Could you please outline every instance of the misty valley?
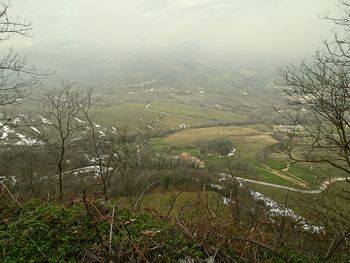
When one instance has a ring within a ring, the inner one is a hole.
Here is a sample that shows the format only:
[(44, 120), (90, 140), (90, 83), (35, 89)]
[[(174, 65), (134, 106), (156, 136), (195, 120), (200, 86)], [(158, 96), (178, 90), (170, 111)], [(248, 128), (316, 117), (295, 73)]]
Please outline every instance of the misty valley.
[[(116, 35), (121, 42), (114, 48), (101, 33), (116, 21), (106, 8), (107, 2), (96, 8), (96, 13), (106, 12), (110, 20), (93, 14), (101, 43), (90, 37), (94, 32), (85, 35), (86, 13), (92, 3), (71, 3), (64, 7), (54, 1), (49, 4), (39, 3), (46, 11), (37, 13), (36, 7), (13, 0), (13, 5), (0, 0), (0, 56), (0, 262), (7, 262), (240, 262), (350, 262), (350, 132), (349, 1), (339, 1), (336, 17), (328, 15), (322, 18), (339, 29), (328, 40), (316, 39), (322, 46), (305, 60), (299, 46), (283, 56), (263, 51), (263, 43), (252, 48), (247, 42), (241, 45), (253, 50), (250, 55), (238, 43), (236, 52), (230, 37), (223, 51), (214, 51), (224, 38), (215, 38), (215, 30), (208, 26), (208, 38), (198, 38), (198, 43), (188, 36), (188, 42), (165, 42), (165, 38), (155, 36), (132, 42), (129, 35), (135, 25), (125, 18), (130, 24)], [(148, 10), (142, 18), (171, 24), (176, 17), (191, 29), (195, 22), (181, 18), (188, 8), (192, 15), (220, 21), (236, 15), (241, 9), (226, 1), (179, 1), (157, 10), (159, 3), (138, 0), (134, 4), (108, 3), (127, 10)], [(50, 13), (58, 15), (55, 21), (65, 21), (57, 29), (64, 37), (60, 41), (46, 31), (45, 16)], [(143, 26), (152, 35), (151, 29), (162, 31), (146, 19)], [(70, 31), (72, 25), (80, 25), (82, 40)], [(14, 16), (16, 10), (25, 18), (27, 13), (33, 24)], [(62, 6), (62, 13), (50, 8)], [(200, 46), (201, 41), (214, 46)]]

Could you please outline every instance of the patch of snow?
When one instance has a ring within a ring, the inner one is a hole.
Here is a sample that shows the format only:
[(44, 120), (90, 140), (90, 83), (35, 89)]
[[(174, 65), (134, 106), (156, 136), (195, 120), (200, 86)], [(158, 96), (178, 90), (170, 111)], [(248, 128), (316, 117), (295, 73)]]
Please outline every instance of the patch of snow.
[(186, 128), (186, 124), (183, 123), (178, 126), (182, 129), (185, 129)]
[(19, 118), (15, 118), (12, 122), (12, 124), (16, 124), (20, 123), (20, 119)]
[(35, 127), (31, 126), (30, 128), (37, 133), (40, 133), (38, 134), (42, 133)]
[(202, 90), (198, 93), (203, 94), (206, 92)]
[(76, 117), (75, 116), (75, 120), (79, 122), (80, 123), (85, 123), (85, 122)]
[[(8, 134), (11, 133), (15, 133), (15, 131), (10, 128), (6, 125), (5, 124), (1, 129), (1, 130), (3, 133), (0, 139), (8, 139)], [(0, 123), (0, 126), (4, 125), (3, 124), (4, 123)]]
[(43, 143), (39, 141), (34, 139), (28, 138), (24, 135), (19, 133), (16, 133), (16, 134), (21, 140), (21, 141), (16, 143), (15, 145), (39, 145), (43, 144)]
[(225, 197), (223, 197), (223, 203), (227, 205), (230, 204), (230, 199)]
[(232, 147), (231, 152), (229, 152), (227, 156), (229, 157), (234, 156), (234, 155), (236, 151), (236, 150), (237, 149), (233, 148)]
[(292, 210), (288, 208), (281, 207), (278, 203), (258, 192), (252, 191), (250, 192), (254, 199), (258, 201), (263, 201), (266, 206), (269, 210), (270, 215), (273, 216), (287, 216), (298, 222), (302, 227), (304, 230), (316, 233), (322, 233), (324, 232), (324, 228), (320, 226), (313, 225), (307, 222), (306, 219), (298, 215)]
[(98, 124), (94, 123), (93, 124), (96, 128), (100, 128), (102, 127)]
[(221, 190), (222, 188), (222, 186), (215, 184), (209, 184), (210, 187), (217, 190)]
[(8, 133), (7, 132), (3, 132), (2, 136), (1, 136), (0, 140), (3, 140), (8, 139)]
[(40, 117), (40, 118), (44, 124), (52, 124), (52, 122), (51, 121), (46, 119), (42, 117)]

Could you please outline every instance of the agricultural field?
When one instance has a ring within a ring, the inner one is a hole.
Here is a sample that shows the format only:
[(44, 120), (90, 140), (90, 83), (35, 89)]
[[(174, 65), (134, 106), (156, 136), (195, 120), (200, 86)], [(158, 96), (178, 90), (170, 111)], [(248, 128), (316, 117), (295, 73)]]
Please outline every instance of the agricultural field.
[(334, 174), (334, 170), (324, 165), (313, 166), (309, 164), (298, 164), (300, 163), (289, 164), (287, 158), (272, 147), (279, 142), (273, 138), (273, 130), (267, 126), (257, 125), (254, 129), (253, 125), (248, 127), (236, 126), (213, 127), (182, 130), (167, 136), (153, 140), (151, 144), (154, 150), (159, 153), (165, 153), (169, 155), (175, 156), (183, 152), (187, 152), (203, 161), (207, 168), (218, 173), (228, 173), (227, 166), (224, 157), (216, 154), (202, 154), (196, 146), (199, 141), (208, 141), (219, 138), (229, 139), (233, 144), (236, 150), (235, 155), (239, 157), (242, 162), (246, 163), (253, 175), (249, 174), (246, 175), (248, 179), (256, 180), (273, 184), (303, 189), (317, 189), (329, 178), (342, 176), (342, 174)]
[(237, 122), (242, 122), (246, 120), (247, 116), (229, 111), (225, 111), (216, 109), (212, 107), (203, 106), (197, 105), (190, 105), (171, 103), (152, 103), (148, 108), (149, 110), (154, 111), (163, 112), (172, 115), (185, 116), (193, 118), (198, 118), (210, 121), (214, 121), (230, 123)]
[(190, 105), (170, 103), (158, 103), (154, 104), (138, 103), (127, 103), (112, 105), (102, 108), (99, 116), (102, 124), (108, 127), (115, 125), (117, 123), (123, 123), (134, 126), (139, 124), (143, 121), (150, 123), (160, 120), (161, 125), (168, 129), (174, 130), (202, 126), (214, 126), (220, 123), (228, 123), (241, 122), (245, 121), (247, 117), (241, 114), (232, 112), (202, 107), (197, 105)]

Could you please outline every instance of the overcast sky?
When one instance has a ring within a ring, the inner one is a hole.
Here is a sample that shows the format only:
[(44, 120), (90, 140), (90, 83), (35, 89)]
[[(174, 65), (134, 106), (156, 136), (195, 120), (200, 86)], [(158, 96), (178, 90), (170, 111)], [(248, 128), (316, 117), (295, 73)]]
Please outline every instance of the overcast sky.
[(132, 49), (136, 50), (159, 49), (191, 48), (206, 54), (222, 56), (233, 56), (237, 54), (245, 54), (253, 56), (290, 57), (302, 57), (308, 55), (321, 45), (321, 41), (329, 36), (329, 32), (333, 25), (329, 22), (320, 20), (318, 15), (324, 15), (328, 11), (336, 13), (336, 0), (30, 0), (12, 0), (11, 14), (26, 18), (33, 23), (33, 37), (20, 42), (20, 45), (37, 51), (42, 50), (54, 52), (57, 48), (62, 49), (66, 48), (84, 50), (92, 50), (97, 49), (114, 50)]

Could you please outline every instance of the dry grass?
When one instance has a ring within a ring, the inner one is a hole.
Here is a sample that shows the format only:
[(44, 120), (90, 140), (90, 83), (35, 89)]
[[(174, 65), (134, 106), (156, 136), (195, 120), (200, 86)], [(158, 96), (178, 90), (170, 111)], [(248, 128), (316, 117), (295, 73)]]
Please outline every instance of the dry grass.
[(163, 144), (177, 146), (194, 146), (196, 141), (201, 140), (211, 140), (220, 137), (224, 137), (232, 140), (234, 144), (237, 148), (242, 149), (247, 157), (255, 157), (256, 153), (267, 147), (278, 142), (273, 138), (272, 139), (271, 133), (258, 131), (257, 129), (234, 126), (228, 126), (226, 127), (215, 127), (192, 129), (184, 130), (171, 135), (164, 138), (162, 141)]

